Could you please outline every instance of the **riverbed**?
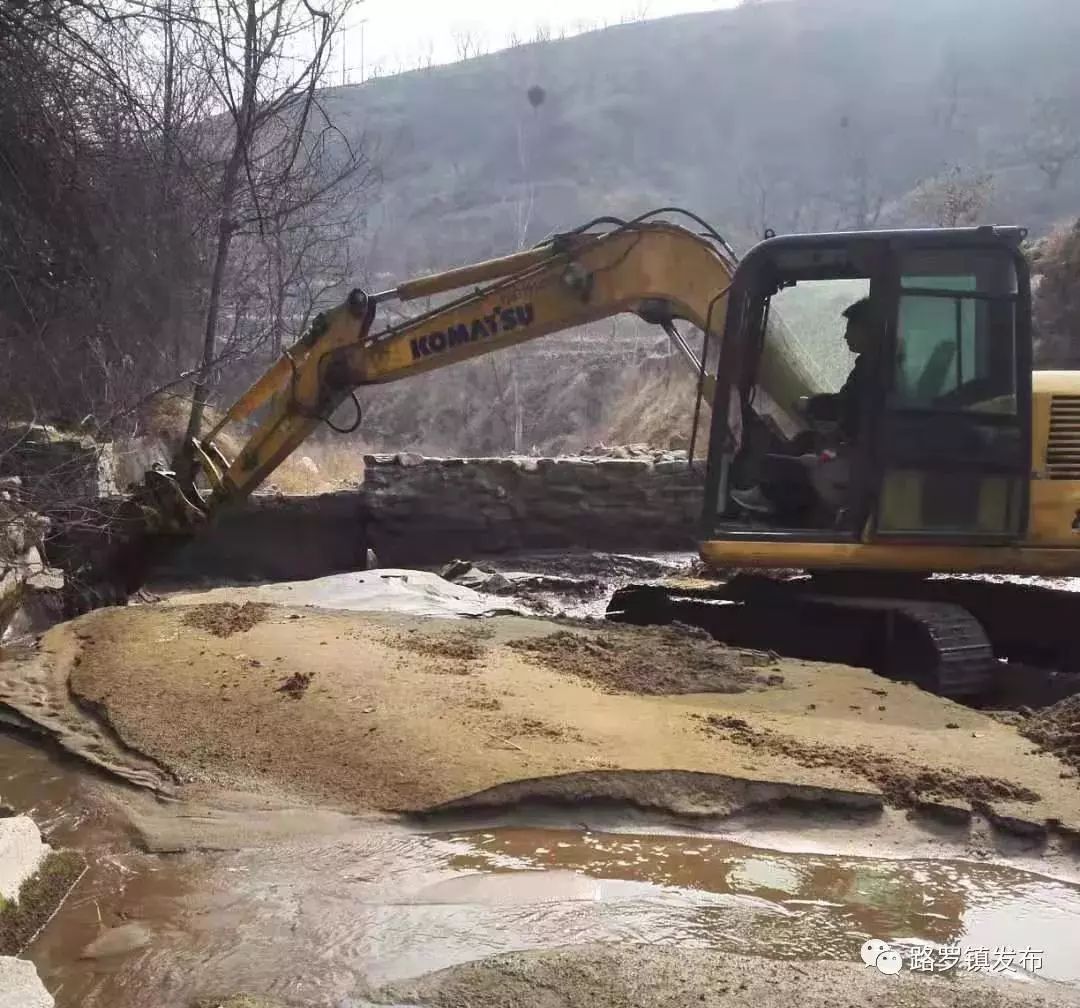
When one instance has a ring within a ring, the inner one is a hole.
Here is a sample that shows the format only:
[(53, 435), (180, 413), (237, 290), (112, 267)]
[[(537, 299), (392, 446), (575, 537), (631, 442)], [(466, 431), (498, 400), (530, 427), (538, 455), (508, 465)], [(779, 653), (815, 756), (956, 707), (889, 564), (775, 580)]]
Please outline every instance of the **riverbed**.
[[(1005, 988), (950, 986), (947, 1004), (1080, 1003), (1080, 860), (1071, 828), (1076, 782), (1007, 727), (982, 715), (861, 671), (736, 654), (724, 692), (652, 695), (637, 666), (619, 671), (598, 635), (637, 633), (596, 623), (612, 587), (683, 569), (689, 556), (537, 555), (489, 564), (504, 575), (527, 569), (567, 582), (505, 595), (517, 614), (481, 619), (467, 591), (438, 595), (406, 571), (379, 576), (399, 615), (369, 620), (370, 585), (358, 603), (356, 577), (162, 596), (158, 604), (92, 616), (46, 635), (40, 648), (11, 654), (27, 670), (51, 656), (65, 674), (34, 679), (18, 721), (50, 723), (50, 735), (0, 735), (0, 801), (33, 817), (52, 844), (83, 851), (89, 868), (28, 953), (60, 1008), (189, 1008), (197, 1000), (247, 991), (299, 1008), (407, 1003), (446, 1005), (530, 1004), (528, 991), (559, 988), (560, 1005), (600, 1004), (585, 975), (612, 993), (605, 1006), (666, 1003), (666, 984), (703, 1008), (745, 1002), (747, 983), (720, 981), (728, 968), (775, 981), (778, 993), (753, 995), (760, 1008), (792, 1003), (781, 984), (795, 978), (805, 1008), (829, 1001), (835, 984), (861, 1005), (879, 982), (924, 981), (918, 974), (887, 978), (862, 965), (860, 948), (873, 938), (941, 965), (958, 948)], [(915, 800), (861, 755), (867, 746), (887, 749), (901, 781), (930, 769), (958, 795)], [(1024, 784), (988, 806), (980, 795), (990, 777)], [(927, 1004), (911, 985), (894, 989), (896, 1006)], [(705, 970), (718, 984), (699, 988)]]
[(740, 844), (702, 831), (685, 832), (608, 812), (599, 826), (562, 824), (485, 826), (481, 819), (435, 830), (404, 821), (348, 824), (336, 835), (234, 850), (152, 854), (139, 850), (122, 814), (117, 785), (27, 741), (0, 736), (3, 801), (33, 815), (53, 842), (85, 851), (90, 867), (45, 933), (27, 951), (59, 1006), (186, 1008), (196, 998), (244, 989), (299, 1004), (357, 1003), (385, 985), (501, 953), (603, 943), (710, 950), (802, 963), (851, 962), (868, 938), (932, 947), (1036, 949), (1043, 954), (1037, 979), (1080, 990), (1074, 938), (1080, 923), (1080, 887), (1038, 873), (951, 859), (890, 859), (799, 853)]

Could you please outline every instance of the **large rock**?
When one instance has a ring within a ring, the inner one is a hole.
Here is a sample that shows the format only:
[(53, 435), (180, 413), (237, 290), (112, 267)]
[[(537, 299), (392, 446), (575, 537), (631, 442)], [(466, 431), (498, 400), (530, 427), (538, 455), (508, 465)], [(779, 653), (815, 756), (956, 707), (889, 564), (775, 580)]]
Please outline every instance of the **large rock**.
[(15, 901), (24, 882), (39, 869), (50, 849), (42, 840), (36, 824), (28, 816), (13, 816), (0, 819), (0, 898), (7, 901)]
[(10, 444), (0, 456), (0, 478), (15, 474), (21, 478), (28, 497), (38, 505), (93, 500), (115, 492), (114, 453), (111, 445), (98, 443), (88, 435), (41, 425), (35, 425), (28, 428), (8, 429), (0, 432), (5, 444)]
[(54, 1008), (54, 1000), (38, 976), (36, 968), (31, 961), (0, 955), (0, 1008)]
[(20, 484), (9, 477), (3, 480), (0, 492), (0, 640), (10, 631), (17, 633), (32, 632), (51, 624), (54, 620), (45, 618), (48, 598), (63, 586), (63, 579), (59, 572), (47, 566), (42, 555), (42, 541), (50, 525), (49, 520), (29, 509), (20, 500)]

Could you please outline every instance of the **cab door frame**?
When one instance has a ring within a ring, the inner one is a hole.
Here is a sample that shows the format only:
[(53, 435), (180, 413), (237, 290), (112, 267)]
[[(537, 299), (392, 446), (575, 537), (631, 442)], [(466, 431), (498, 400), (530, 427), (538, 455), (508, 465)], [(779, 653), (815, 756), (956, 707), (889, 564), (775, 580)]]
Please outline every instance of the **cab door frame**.
[[(895, 542), (904, 538), (935, 542), (1001, 542), (1001, 537), (941, 535), (906, 537), (879, 531), (879, 493), (885, 470), (885, 457), (874, 447), (857, 455), (865, 490), (852, 530), (769, 530), (720, 527), (728, 502), (728, 481), (733, 455), (728, 421), (733, 385), (741, 390), (751, 386), (761, 359), (761, 346), (752, 344), (750, 328), (774, 255), (788, 248), (805, 251), (858, 248), (876, 262), (873, 270), (868, 270), (876, 303), (875, 310), (885, 339), (885, 351), (878, 356), (875, 387), (879, 390), (892, 387), (892, 362), (895, 358), (900, 291), (899, 257), (907, 248), (965, 248), (1006, 251), (1012, 257), (1017, 277), (1015, 324), (1017, 411), (1026, 466), (1021, 494), (1020, 534), (1027, 526), (1031, 444), (1031, 326), (1030, 271), (1019, 247), (1027, 232), (1020, 228), (982, 227), (974, 228), (846, 232), (768, 238), (754, 247), (740, 262), (732, 281), (717, 369), (718, 378), (713, 406), (701, 530), (705, 539), (826, 542), (853, 542), (865, 536)], [(865, 401), (863, 417), (873, 446), (880, 446), (880, 429), (884, 414), (884, 397), (878, 394)]]
[[(872, 448), (864, 458), (871, 492), (867, 498), (865, 540), (884, 543), (916, 542), (975, 545), (1022, 541), (1028, 525), (1032, 444), (1032, 356), (1030, 270), (1018, 244), (1026, 233), (1020, 229), (984, 228), (902, 232), (891, 239), (888, 281), (878, 305), (885, 315), (884, 346), (875, 366), (875, 393), (865, 406)], [(999, 415), (972, 411), (893, 406), (900, 343), (901, 299), (905, 297), (953, 299), (957, 306), (957, 341), (960, 337), (960, 300), (987, 303), (988, 311), (1004, 302), (1012, 303), (1013, 374), (1016, 413)], [(998, 531), (928, 527), (897, 529), (884, 528), (888, 477), (903, 467), (927, 474), (940, 473), (943, 483), (963, 473), (987, 477), (1000, 476), (1013, 483), (1006, 504), (1011, 526)], [(1016, 290), (1011, 294), (945, 288), (931, 289), (903, 285), (902, 262), (906, 255), (925, 253), (967, 252), (1007, 256), (1015, 272)], [(978, 452), (948, 451), (949, 437), (966, 427), (970, 436), (982, 428), (984, 434), (997, 429), (1002, 450), (995, 459), (989, 452), (977, 459)]]

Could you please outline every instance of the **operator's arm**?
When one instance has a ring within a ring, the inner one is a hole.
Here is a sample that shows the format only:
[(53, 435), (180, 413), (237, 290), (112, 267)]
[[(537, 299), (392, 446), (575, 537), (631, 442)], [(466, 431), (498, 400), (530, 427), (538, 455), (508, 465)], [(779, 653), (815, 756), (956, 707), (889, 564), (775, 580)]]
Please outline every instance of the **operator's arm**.
[(838, 424), (842, 433), (850, 440), (854, 440), (857, 435), (862, 399), (863, 377), (867, 366), (864, 362), (867, 356), (863, 353), (857, 359), (843, 386), (836, 393), (824, 393), (810, 397), (805, 413), (809, 419), (821, 422), (833, 422)]

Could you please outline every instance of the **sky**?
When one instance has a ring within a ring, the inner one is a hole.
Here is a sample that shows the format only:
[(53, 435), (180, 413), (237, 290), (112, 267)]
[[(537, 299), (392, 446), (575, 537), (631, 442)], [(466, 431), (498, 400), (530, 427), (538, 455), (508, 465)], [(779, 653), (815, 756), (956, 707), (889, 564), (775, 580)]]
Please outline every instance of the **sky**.
[(433, 63), (445, 63), (459, 58), (462, 46), (480, 44), (484, 52), (505, 48), (514, 34), (526, 42), (545, 29), (554, 38), (629, 20), (642, 20), (695, 11), (712, 10), (734, 6), (737, 0), (527, 0), (365, 0), (354, 7), (346, 22), (346, 28), (333, 56), (333, 83), (358, 83), (373, 76), (390, 74)]

